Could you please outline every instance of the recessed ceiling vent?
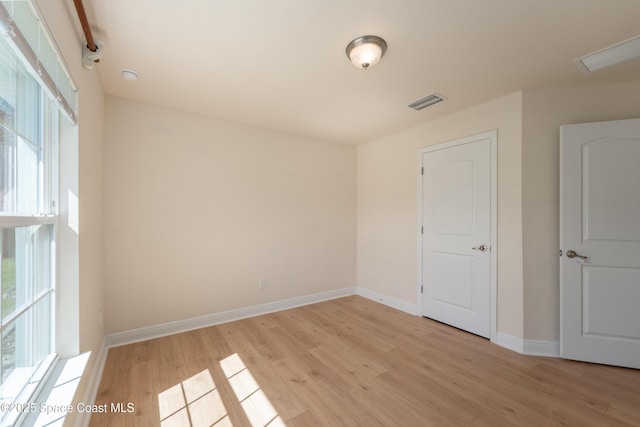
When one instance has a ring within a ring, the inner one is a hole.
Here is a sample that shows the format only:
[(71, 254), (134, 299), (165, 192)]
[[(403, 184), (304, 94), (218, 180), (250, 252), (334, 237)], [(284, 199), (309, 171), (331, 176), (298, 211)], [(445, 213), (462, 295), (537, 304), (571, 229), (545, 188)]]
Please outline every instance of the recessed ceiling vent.
[(446, 100), (446, 98), (434, 92), (431, 94), (423, 98), (413, 102), (407, 106), (415, 110), (420, 110)]
[(584, 72), (593, 72), (623, 62), (640, 57), (640, 35), (586, 55), (575, 60), (580, 70)]

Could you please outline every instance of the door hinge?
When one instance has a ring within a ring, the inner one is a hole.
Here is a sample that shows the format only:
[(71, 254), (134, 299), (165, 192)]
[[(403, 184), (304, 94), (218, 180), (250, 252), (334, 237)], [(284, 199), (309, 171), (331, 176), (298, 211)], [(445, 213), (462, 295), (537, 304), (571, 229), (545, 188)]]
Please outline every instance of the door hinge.
[(421, 285), (421, 294), (423, 294), (423, 285)]
[(562, 249), (560, 249), (559, 254), (560, 257), (562, 257), (563, 253)]
[(421, 167), (421, 175), (424, 175), (424, 167)]
[(424, 234), (424, 228), (425, 227), (421, 226), (421, 234)]

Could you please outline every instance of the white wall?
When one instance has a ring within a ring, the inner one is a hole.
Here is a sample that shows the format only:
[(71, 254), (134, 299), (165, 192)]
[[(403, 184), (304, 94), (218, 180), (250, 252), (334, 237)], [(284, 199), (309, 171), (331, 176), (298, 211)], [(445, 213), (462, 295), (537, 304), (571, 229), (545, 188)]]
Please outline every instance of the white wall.
[(634, 118), (640, 117), (640, 82), (632, 83), (570, 88), (525, 91), (523, 97), (523, 179), (524, 291), (525, 309), (524, 313), (525, 339), (559, 341), (559, 219), (559, 126), (567, 124)]
[(358, 286), (412, 303), (417, 303), (417, 270), (418, 148), (494, 129), (498, 131), (498, 330), (516, 337), (523, 337), (522, 215), (521, 159), (522, 131), (522, 94), (516, 93), (473, 108), (358, 146)]
[(79, 180), (78, 184), (80, 232), (79, 249), (80, 317), (80, 351), (82, 352), (98, 348), (102, 343), (105, 331), (104, 316), (104, 267), (103, 173), (104, 106), (105, 98), (96, 72), (85, 78), (79, 100), (80, 116), (78, 125), (79, 135), (78, 152)]
[[(215, 119), (185, 112), (108, 96), (106, 110), (104, 174), (105, 202), (105, 267), (108, 332), (113, 333), (275, 301), (354, 286), (356, 281), (355, 259), (356, 255), (356, 151), (353, 147)], [(266, 278), (267, 289), (258, 289), (259, 278)]]

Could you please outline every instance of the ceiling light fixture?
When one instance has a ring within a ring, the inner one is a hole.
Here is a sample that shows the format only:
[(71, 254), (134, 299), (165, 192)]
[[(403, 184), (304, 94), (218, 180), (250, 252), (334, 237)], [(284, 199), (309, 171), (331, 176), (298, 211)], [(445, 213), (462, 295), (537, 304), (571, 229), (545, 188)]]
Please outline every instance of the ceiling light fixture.
[(575, 61), (579, 68), (585, 72), (592, 72), (629, 60), (640, 57), (640, 35), (639, 35), (592, 53), (588, 54), (577, 59)]
[(135, 81), (139, 79), (139, 75), (136, 71), (128, 69), (123, 69), (120, 71), (123, 79), (129, 81)]
[(369, 35), (356, 38), (349, 43), (346, 48), (346, 55), (354, 65), (358, 68), (366, 70), (377, 63), (383, 56), (387, 48), (387, 44), (384, 39), (377, 36)]

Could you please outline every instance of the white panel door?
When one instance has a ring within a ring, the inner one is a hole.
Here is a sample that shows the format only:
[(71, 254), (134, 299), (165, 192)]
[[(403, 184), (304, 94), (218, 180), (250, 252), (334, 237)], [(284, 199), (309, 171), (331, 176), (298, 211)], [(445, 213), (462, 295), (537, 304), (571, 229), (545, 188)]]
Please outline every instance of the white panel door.
[(422, 315), (487, 338), (491, 338), (491, 200), (492, 184), (491, 180), (492, 138), (495, 142), (495, 133), (489, 133), (433, 147), (422, 154), (422, 293)]
[(566, 358), (636, 368), (640, 367), (640, 119), (561, 126), (561, 139), (561, 355)]

